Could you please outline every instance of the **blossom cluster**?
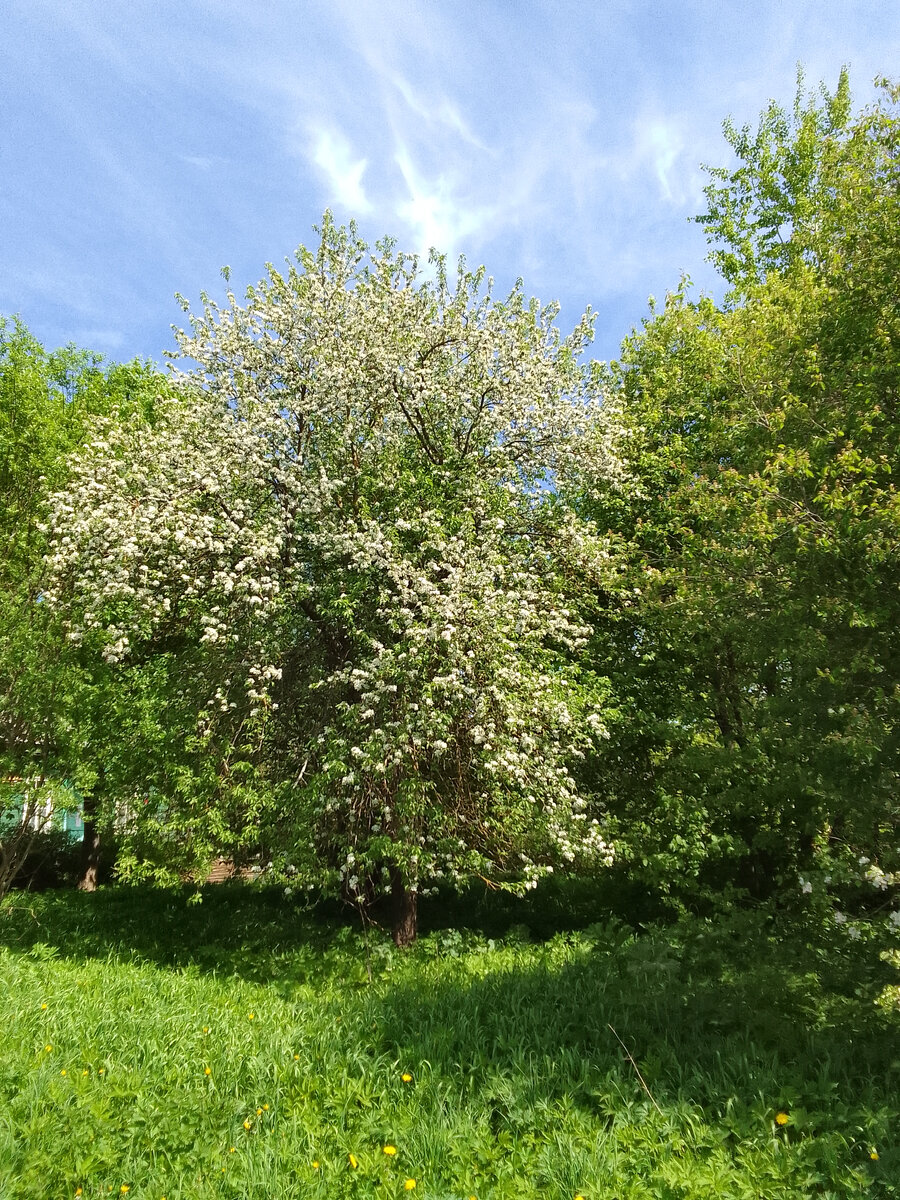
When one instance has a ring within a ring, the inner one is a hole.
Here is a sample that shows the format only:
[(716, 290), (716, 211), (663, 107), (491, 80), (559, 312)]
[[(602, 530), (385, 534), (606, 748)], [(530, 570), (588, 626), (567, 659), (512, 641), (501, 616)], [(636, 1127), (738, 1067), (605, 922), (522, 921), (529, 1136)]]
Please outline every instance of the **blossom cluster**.
[(586, 685), (576, 660), (589, 632), (584, 613), (616, 576), (612, 548), (564, 499), (587, 480), (618, 480), (615, 416), (578, 360), (592, 329), (587, 315), (568, 339), (555, 331), (555, 310), (526, 301), (519, 287), (503, 303), (494, 301), (481, 273), (460, 269), (454, 285), (437, 256), (428, 277), (386, 242), (370, 258), (354, 233), (325, 222), (318, 251), (299, 250), (297, 262), (221, 308), (208, 299), (180, 340), (181, 354), (195, 363), (149, 425), (106, 422), (72, 462), (71, 485), (52, 502), (49, 602), (65, 609), (72, 639), (96, 645), (112, 664), (177, 637), (190, 643), (208, 688), (199, 727), (251, 717), (265, 719), (273, 774), (292, 783), (283, 805), (293, 813), (296, 838), (319, 862), (328, 857), (352, 889), (370, 881), (384, 862), (400, 863), (408, 880), (504, 870), (529, 883), (552, 863), (612, 854), (596, 817), (578, 793), (572, 765), (605, 732), (600, 685)]

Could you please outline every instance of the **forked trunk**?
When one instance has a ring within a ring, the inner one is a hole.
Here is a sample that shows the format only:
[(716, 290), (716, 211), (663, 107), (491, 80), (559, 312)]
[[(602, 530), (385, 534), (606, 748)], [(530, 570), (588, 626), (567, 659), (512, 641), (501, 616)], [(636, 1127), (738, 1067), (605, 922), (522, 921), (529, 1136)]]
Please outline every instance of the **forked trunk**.
[(406, 947), (415, 941), (417, 934), (417, 890), (409, 886), (409, 882), (399, 868), (391, 867), (392, 932), (393, 940), (398, 947)]

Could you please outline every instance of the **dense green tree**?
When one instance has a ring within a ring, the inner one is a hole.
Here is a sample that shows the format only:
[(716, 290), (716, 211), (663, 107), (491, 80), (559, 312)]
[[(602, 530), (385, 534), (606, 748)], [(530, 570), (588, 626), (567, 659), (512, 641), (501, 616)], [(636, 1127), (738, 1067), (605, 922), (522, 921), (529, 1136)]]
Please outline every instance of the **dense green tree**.
[(637, 487), (607, 495), (590, 511), (629, 543), (632, 602), (598, 630), (595, 652), (613, 673), (622, 704), (611, 756), (599, 776), (635, 855), (668, 880), (687, 870), (765, 888), (822, 844), (885, 860), (896, 858), (900, 652), (900, 509), (894, 474), (900, 455), (898, 416), (900, 324), (900, 134), (896, 91), (887, 87), (879, 105), (851, 119), (844, 75), (834, 96), (799, 98), (792, 118), (773, 104), (754, 135), (725, 127), (740, 165), (712, 172), (706, 222), (717, 262), (734, 290), (723, 308), (682, 288), (623, 345), (622, 358), (605, 371), (608, 388), (623, 398), (629, 432), (624, 451)]
[(86, 439), (98, 417), (111, 414), (149, 417), (166, 380), (145, 363), (104, 366), (99, 356), (70, 347), (47, 353), (19, 320), (0, 320), (0, 660), (0, 894), (13, 881), (56, 805), (73, 802), (72, 787), (76, 787), (84, 807), (85, 827), (82, 881), (91, 887), (96, 875), (101, 794), (104, 780), (118, 777), (127, 745), (126, 688), (107, 671), (97, 670), (66, 638), (58, 620), (43, 601), (46, 534), (42, 524), (47, 493), (66, 481), (68, 455)]

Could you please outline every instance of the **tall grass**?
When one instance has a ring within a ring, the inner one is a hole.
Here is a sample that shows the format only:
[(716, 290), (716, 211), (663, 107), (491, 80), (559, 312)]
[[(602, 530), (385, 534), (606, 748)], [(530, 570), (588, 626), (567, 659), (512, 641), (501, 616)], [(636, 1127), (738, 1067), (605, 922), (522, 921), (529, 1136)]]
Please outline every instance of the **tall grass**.
[[(535, 939), (522, 925), (490, 928), (433, 928), (410, 953), (399, 953), (377, 930), (355, 931), (325, 912), (304, 912), (280, 895), (224, 886), (192, 905), (183, 894), (109, 889), (92, 896), (66, 893), (14, 897), (0, 912), (0, 1195), (15, 1200), (126, 1195), (132, 1200), (282, 1197), (488, 1197), (779, 1198), (900, 1195), (898, 1011), (883, 991), (895, 979), (888, 966), (851, 943), (839, 951), (789, 933), (758, 912), (635, 929), (616, 919)], [(546, 921), (548, 903), (518, 913)]]

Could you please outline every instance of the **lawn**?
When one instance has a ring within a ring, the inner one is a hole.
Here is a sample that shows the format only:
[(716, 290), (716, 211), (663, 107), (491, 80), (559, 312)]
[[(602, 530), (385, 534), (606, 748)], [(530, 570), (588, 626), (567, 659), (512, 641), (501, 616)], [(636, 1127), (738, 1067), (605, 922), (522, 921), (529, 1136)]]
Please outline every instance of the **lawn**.
[(199, 905), (182, 892), (108, 888), (92, 896), (69, 892), (12, 895), (0, 910), (0, 1196), (14, 1200), (128, 1196), (130, 1200), (296, 1197), (545, 1198), (764, 1198), (900, 1196), (900, 1023), (895, 970), (862, 942), (818, 943), (811, 933), (763, 908), (632, 925), (584, 897), (539, 892), (526, 902), (477, 897), (425, 907), (425, 934), (411, 951), (397, 952), (382, 932), (350, 925), (336, 910), (306, 908), (279, 892), (231, 885), (208, 889)]

